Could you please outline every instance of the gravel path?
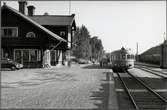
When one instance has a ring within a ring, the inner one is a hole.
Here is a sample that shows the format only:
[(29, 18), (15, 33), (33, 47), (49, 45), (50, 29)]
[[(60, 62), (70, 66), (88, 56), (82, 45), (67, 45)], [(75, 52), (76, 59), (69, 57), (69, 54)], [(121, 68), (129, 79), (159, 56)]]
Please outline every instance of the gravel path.
[(107, 100), (106, 102), (108, 96), (105, 95), (105, 91), (107, 90), (104, 85), (107, 84), (106, 77), (106, 73), (109, 72), (109, 69), (88, 68), (84, 68), (78, 65), (74, 66), (70, 67), (72, 68), (64, 67), (60, 68), (44, 69), (25, 69), (17, 71), (3, 71), (1, 76), (2, 80), (1, 87), (2, 85), (1, 94), (1, 107), (4, 108), (53, 108), (84, 109), (105, 108), (106, 105), (107, 107)]

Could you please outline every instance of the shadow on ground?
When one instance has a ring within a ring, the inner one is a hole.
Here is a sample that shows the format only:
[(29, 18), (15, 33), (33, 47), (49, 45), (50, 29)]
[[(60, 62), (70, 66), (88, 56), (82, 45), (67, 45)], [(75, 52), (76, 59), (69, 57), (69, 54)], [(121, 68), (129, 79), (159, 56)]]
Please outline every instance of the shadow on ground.
[(82, 67), (82, 68), (89, 69), (111, 69), (111, 66), (110, 65), (106, 65), (103, 67), (99, 66), (101, 65), (95, 64), (91, 64), (93, 65), (90, 65)]
[(89, 97), (91, 97), (91, 101), (92, 99), (95, 103), (93, 104), (97, 106), (97, 109), (107, 109), (108, 107), (109, 93), (109, 72), (105, 72), (102, 74), (105, 74), (106, 78), (100, 81), (102, 81), (102, 82), (100, 86), (102, 87), (97, 91), (92, 91), (92, 95)]

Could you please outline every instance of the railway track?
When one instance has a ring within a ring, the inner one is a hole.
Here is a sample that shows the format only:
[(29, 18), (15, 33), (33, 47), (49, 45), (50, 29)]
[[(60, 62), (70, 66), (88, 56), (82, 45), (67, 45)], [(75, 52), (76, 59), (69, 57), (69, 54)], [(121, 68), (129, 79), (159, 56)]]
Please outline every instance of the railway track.
[(167, 79), (167, 74), (156, 70), (154, 70), (144, 66), (136, 66), (136, 68), (137, 68), (150, 73), (161, 77), (165, 79)]
[[(133, 81), (138, 83), (134, 83), (137, 85), (139, 84), (141, 86), (142, 84), (143, 89), (147, 90), (147, 92), (134, 92), (131, 90), (130, 89), (124, 80), (120, 75), (120, 73), (116, 73), (118, 76), (124, 88), (124, 89), (129, 97), (129, 98), (135, 109), (152, 109), (165, 110), (167, 102), (167, 100), (158, 93), (156, 92), (147, 85), (141, 80), (138, 78), (137, 78), (130, 73), (131, 72), (126, 71), (125, 73), (126, 73), (135, 80)], [(121, 74), (123, 74), (122, 72)]]

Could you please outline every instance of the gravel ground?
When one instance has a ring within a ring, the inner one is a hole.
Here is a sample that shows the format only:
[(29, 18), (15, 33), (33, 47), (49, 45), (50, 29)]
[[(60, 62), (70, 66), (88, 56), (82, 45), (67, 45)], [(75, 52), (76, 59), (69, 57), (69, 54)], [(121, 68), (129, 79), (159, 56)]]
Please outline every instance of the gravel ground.
[[(1, 89), (1, 107), (4, 108), (56, 108), (61, 109), (59, 108), (78, 109), (90, 109), (99, 108), (103, 107), (107, 105), (106, 98), (107, 96), (104, 94), (106, 89), (105, 86), (101, 86), (106, 84), (106, 73), (109, 72), (109, 69), (87, 68), (88, 67), (83, 68), (83, 66), (77, 65), (70, 67), (65, 67), (45, 69), (24, 69), (16, 71), (2, 71), (1, 76), (2, 81), (1, 84), (2, 88)], [(105, 105), (104, 102), (104, 98), (105, 100)]]

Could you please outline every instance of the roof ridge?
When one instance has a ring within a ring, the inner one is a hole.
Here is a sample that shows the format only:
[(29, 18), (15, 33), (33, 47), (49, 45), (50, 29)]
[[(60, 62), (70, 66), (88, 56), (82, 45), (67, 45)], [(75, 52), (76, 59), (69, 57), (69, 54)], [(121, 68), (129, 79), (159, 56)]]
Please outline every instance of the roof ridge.
[(71, 15), (34, 15), (29, 17), (39, 17), (37, 16), (42, 17), (56, 17), (54, 16), (59, 17), (74, 17)]
[(58, 40), (62, 41), (67, 42), (67, 41), (56, 34), (52, 32), (46, 28), (39, 24), (33, 20), (31, 19), (27, 16), (21, 13), (15, 9), (9, 6), (5, 5), (4, 5), (0, 8), (4, 9), (2, 8), (7, 8), (12, 11), (16, 13), (17, 14), (30, 22), (35, 25), (39, 28), (46, 32), (46, 33), (50, 35)]

